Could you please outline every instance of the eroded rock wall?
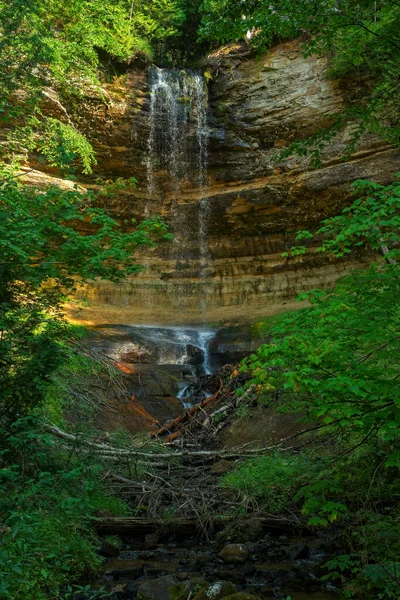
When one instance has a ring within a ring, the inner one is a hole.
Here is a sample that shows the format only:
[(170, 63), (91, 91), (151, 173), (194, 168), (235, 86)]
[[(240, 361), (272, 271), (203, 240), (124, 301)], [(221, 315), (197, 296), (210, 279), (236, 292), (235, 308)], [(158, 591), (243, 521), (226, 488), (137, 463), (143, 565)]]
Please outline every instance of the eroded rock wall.
[[(322, 57), (303, 58), (300, 40), (278, 44), (264, 57), (253, 57), (243, 45), (222, 49), (210, 57), (208, 68), (213, 76), (209, 84), (209, 116), (210, 138), (207, 185), (200, 188), (193, 185), (189, 176), (178, 184), (161, 171), (157, 175), (159, 193), (150, 200), (146, 189), (149, 124), (149, 91), (146, 68), (137, 68), (104, 87), (104, 99), (100, 99), (97, 90), (87, 91), (85, 100), (71, 108), (73, 116), (95, 147), (99, 159), (95, 174), (104, 177), (138, 177), (139, 186), (104, 202), (118, 219), (140, 218), (144, 215), (162, 213), (177, 239), (142, 257), (147, 269), (144, 274), (119, 285), (95, 281), (80, 292), (89, 305), (71, 308), (71, 316), (86, 321), (128, 323), (221, 320), (272, 313), (288, 306), (297, 292), (330, 283), (358, 263), (329, 262), (324, 256), (310, 254), (301, 258), (286, 260), (280, 255), (295, 243), (295, 232), (303, 227), (314, 228), (325, 217), (336, 214), (349, 202), (349, 185), (358, 178), (371, 178), (381, 182), (389, 181), (400, 165), (400, 153), (374, 136), (365, 136), (350, 159), (343, 163), (339, 158), (351, 134), (350, 128), (328, 144), (320, 169), (312, 169), (307, 158), (291, 158), (277, 163), (277, 153), (288, 144), (305, 138), (328, 123), (329, 117), (362, 96), (366, 83), (362, 81), (335, 81), (327, 78), (327, 60)], [(207, 203), (207, 252), (205, 269), (200, 263), (199, 213), (205, 198)], [(49, 97), (49, 110), (58, 111), (57, 102)], [(94, 183), (87, 178), (82, 184)]]

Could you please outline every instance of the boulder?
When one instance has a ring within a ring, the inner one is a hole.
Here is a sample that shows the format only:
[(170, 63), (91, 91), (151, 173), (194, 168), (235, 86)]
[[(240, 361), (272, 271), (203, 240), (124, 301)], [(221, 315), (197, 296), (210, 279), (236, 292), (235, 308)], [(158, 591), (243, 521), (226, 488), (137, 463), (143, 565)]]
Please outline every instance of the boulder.
[(204, 361), (204, 354), (203, 350), (199, 347), (191, 344), (186, 345), (186, 352), (187, 356), (186, 363), (190, 365), (199, 366), (203, 365)]
[(117, 600), (130, 600), (137, 596), (138, 589), (137, 585), (132, 581), (127, 581), (129, 582), (119, 583), (113, 590), (113, 591)]
[(227, 544), (222, 550), (218, 556), (226, 563), (231, 564), (241, 564), (245, 563), (249, 556), (249, 550), (245, 545), (241, 544)]
[(208, 581), (200, 577), (194, 577), (190, 578), (191, 591), (195, 590), (200, 591), (199, 588), (207, 588), (210, 584)]
[(229, 542), (234, 543), (258, 542), (264, 536), (263, 526), (261, 520), (256, 518), (251, 518), (249, 519), (239, 519), (228, 524), (224, 530), (217, 535), (217, 540), (220, 546)]

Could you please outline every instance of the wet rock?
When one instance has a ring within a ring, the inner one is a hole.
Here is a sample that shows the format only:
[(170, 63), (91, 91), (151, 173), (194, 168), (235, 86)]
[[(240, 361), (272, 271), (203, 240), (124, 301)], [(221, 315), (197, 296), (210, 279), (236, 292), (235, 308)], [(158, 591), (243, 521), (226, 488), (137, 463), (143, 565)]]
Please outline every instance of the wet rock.
[(150, 564), (146, 564), (148, 565), (144, 565), (144, 573), (146, 577), (146, 578), (150, 578), (154, 579), (163, 577), (169, 575), (169, 570), (164, 570)]
[(168, 396), (172, 397), (176, 396), (179, 391), (179, 387), (178, 378), (181, 372), (181, 368), (175, 369), (168, 369), (166, 365), (138, 365), (135, 369), (135, 375), (132, 376), (132, 390), (137, 398), (141, 398), (145, 396)]
[(105, 572), (105, 577), (110, 577), (115, 580), (128, 579), (135, 579), (142, 576), (144, 574), (144, 570), (143, 566), (136, 566), (138, 567), (116, 568)]
[(217, 541), (220, 546), (228, 542), (237, 543), (241, 543), (256, 542), (263, 537), (263, 528), (262, 523), (259, 519), (254, 518), (250, 519), (240, 519), (229, 524), (227, 526), (224, 530), (217, 535)]
[(126, 352), (120, 354), (120, 361), (124, 363), (133, 364), (139, 363), (142, 364), (149, 364), (157, 362), (157, 355), (156, 355), (147, 349), (133, 347), (132, 349)]
[(143, 600), (186, 600), (190, 592), (190, 585), (188, 581), (181, 582), (169, 575), (148, 581), (147, 581), (140, 586), (139, 593)]
[(241, 544), (229, 544), (223, 548), (219, 555), (219, 556), (225, 563), (240, 564), (245, 563), (249, 556), (249, 550), (245, 545)]
[(276, 565), (272, 565), (272, 569), (270, 563), (264, 565), (260, 565), (261, 568), (255, 572), (253, 578), (258, 584), (265, 585), (272, 587), (280, 588), (284, 583), (292, 577), (292, 574), (290, 568), (279, 568), (278, 569)]
[(193, 600), (221, 600), (224, 598), (237, 592), (236, 586), (234, 586), (231, 582), (223, 581), (218, 581), (208, 586), (202, 590), (194, 596)]
[[(233, 583), (242, 585), (246, 583), (247, 578), (250, 577), (256, 573), (256, 568), (250, 565), (246, 565), (242, 568), (238, 568), (237, 565), (224, 565), (224, 569), (220, 569), (217, 574), (217, 577), (225, 580), (230, 581)], [(228, 571), (226, 568), (233, 569)]]
[(266, 553), (267, 549), (265, 545), (251, 542), (246, 544), (247, 547), (251, 556), (258, 556), (263, 554)]
[(157, 548), (159, 544), (159, 540), (158, 535), (154, 533), (150, 533), (145, 536), (145, 545), (146, 549), (150, 549), (149, 550)]
[(116, 599), (121, 600), (130, 600), (136, 596), (138, 592), (138, 586), (132, 581), (127, 581), (129, 582), (120, 583), (113, 589)]
[(300, 541), (297, 543), (292, 545), (285, 549), (285, 552), (288, 558), (292, 560), (296, 560), (305, 559), (309, 558), (310, 554), (310, 550), (305, 542)]
[(207, 563), (209, 559), (209, 555), (199, 554), (190, 557), (190, 565), (192, 570), (198, 570), (204, 567)]
[[(117, 544), (114, 543), (109, 541), (104, 540), (99, 551), (99, 554), (104, 557), (108, 558), (112, 557), (116, 557), (118, 556), (120, 551)], [(1, 533), (0, 531), (0, 535), (1, 537)]]
[(187, 357), (185, 361), (188, 365), (198, 366), (202, 365), (204, 361), (204, 353), (202, 349), (189, 343), (186, 347), (186, 351)]
[(232, 325), (234, 326), (225, 327), (218, 329), (214, 337), (210, 343), (209, 350), (213, 362), (216, 366), (221, 367), (226, 364), (237, 364), (243, 358), (256, 349), (260, 345), (260, 340), (253, 340), (251, 335), (249, 335), (249, 328), (245, 325)]

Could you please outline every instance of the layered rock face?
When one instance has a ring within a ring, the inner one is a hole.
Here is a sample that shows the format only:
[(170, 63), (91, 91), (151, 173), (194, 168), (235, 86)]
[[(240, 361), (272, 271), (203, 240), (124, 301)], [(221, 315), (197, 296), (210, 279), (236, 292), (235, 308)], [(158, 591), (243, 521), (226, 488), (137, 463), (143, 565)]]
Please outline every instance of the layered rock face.
[[(399, 153), (375, 137), (365, 136), (352, 157), (343, 163), (339, 158), (351, 134), (351, 128), (329, 143), (319, 169), (311, 169), (308, 159), (292, 158), (278, 162), (277, 153), (292, 142), (303, 139), (329, 123), (329, 117), (363, 94), (362, 82), (331, 81), (327, 76), (327, 60), (322, 57), (303, 58), (301, 50), (301, 41), (277, 44), (265, 57), (254, 57), (241, 45), (220, 50), (209, 59), (209, 109), (208, 113), (209, 145), (206, 177), (200, 186), (189, 167), (178, 181), (161, 169), (155, 173), (156, 191), (150, 199), (147, 186), (150, 124), (149, 76), (146, 68), (131, 69), (126, 75), (105, 86), (105, 101), (101, 101), (95, 91), (78, 108), (80, 126), (95, 147), (99, 159), (95, 174), (104, 177), (137, 177), (139, 186), (105, 202), (116, 218), (124, 220), (162, 213), (177, 240), (142, 256), (147, 269), (143, 274), (121, 284), (94, 282), (80, 292), (89, 306), (71, 309), (72, 318), (89, 322), (183, 322), (216, 321), (272, 313), (288, 306), (298, 292), (331, 283), (356, 263), (330, 262), (324, 257), (310, 253), (304, 257), (287, 260), (280, 255), (295, 243), (295, 232), (305, 227), (313, 229), (325, 217), (336, 214), (349, 202), (349, 185), (358, 178), (372, 178), (380, 182), (388, 181), (399, 168)], [(186, 130), (188, 162), (195, 159), (192, 141), (196, 125), (193, 121)]]

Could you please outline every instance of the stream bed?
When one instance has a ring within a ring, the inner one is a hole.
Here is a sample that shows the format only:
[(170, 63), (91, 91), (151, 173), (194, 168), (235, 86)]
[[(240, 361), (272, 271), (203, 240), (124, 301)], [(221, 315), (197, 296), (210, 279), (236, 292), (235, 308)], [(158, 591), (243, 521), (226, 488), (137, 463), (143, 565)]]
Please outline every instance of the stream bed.
[[(330, 583), (321, 580), (325, 572), (323, 565), (334, 550), (331, 543), (322, 537), (295, 537), (291, 534), (276, 536), (268, 534), (254, 537), (256, 519), (250, 519), (248, 528), (249, 536), (258, 541), (242, 543), (227, 543), (223, 541), (224, 533), (202, 542), (195, 536), (182, 539), (177, 535), (149, 533), (142, 540), (137, 537), (123, 537), (120, 551), (105, 541), (102, 552), (106, 557), (102, 578), (98, 585), (114, 591), (115, 597), (121, 600), (189, 600), (217, 600), (241, 593), (235, 600), (245, 600), (248, 595), (264, 600), (275, 598), (297, 600), (339, 600), (340, 594)], [(220, 586), (224, 595), (214, 593)]]

